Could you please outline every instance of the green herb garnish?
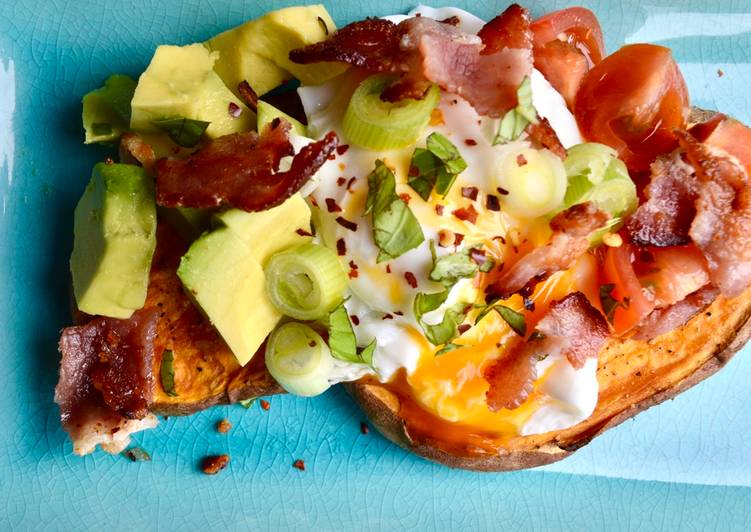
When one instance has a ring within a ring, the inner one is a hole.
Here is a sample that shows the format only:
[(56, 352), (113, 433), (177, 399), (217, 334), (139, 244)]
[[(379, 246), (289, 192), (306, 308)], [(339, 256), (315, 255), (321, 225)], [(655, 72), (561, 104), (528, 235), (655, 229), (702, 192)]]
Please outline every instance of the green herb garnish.
[(517, 106), (506, 113), (502, 119), (498, 130), (492, 144), (494, 145), (503, 144), (518, 139), (530, 123), (534, 124), (538, 124), (537, 113), (532, 102), (531, 82), (528, 76), (524, 78), (517, 90), (517, 95), (518, 101)]
[(177, 397), (178, 395), (175, 390), (174, 373), (174, 369), (173, 365), (174, 361), (174, 353), (170, 350), (165, 350), (162, 355), (162, 358), (160, 370), (160, 376), (161, 384), (165, 392), (168, 395), (172, 397)]
[(143, 449), (139, 447), (133, 447), (123, 451), (122, 454), (129, 459), (134, 462), (152, 461), (152, 459), (149, 453)]
[(464, 316), (463, 310), (464, 304), (457, 304), (447, 309), (441, 322), (437, 324), (431, 324), (425, 323), (422, 319), (424, 315), (439, 308), (446, 300), (449, 294), (449, 287), (444, 290), (436, 293), (418, 293), (413, 304), (413, 312), (427, 339), (434, 345), (441, 345), (446, 344), (458, 336), (458, 326), (463, 322)]
[(372, 358), (376, 343), (375, 339), (363, 349), (357, 349), (356, 337), (347, 311), (343, 303), (333, 310), (329, 315), (329, 325), (328, 329), (329, 337), (328, 343), (333, 357), (339, 360), (356, 363), (362, 363), (372, 366)]
[(428, 277), (434, 281), (439, 282), (445, 286), (452, 286), (460, 279), (474, 277), (478, 270), (478, 264), (471, 259), (470, 254), (470, 249), (465, 249), (458, 252), (446, 255), (439, 258), (434, 258), (433, 267)]
[(599, 293), (602, 306), (607, 319), (612, 323), (615, 311), (620, 307), (625, 309), (628, 308), (628, 300), (620, 301), (616, 299), (612, 296), (612, 292), (615, 288), (615, 284), (605, 284), (600, 286)]
[(238, 404), (244, 408), (248, 409), (252, 407), (254, 405), (258, 398), (248, 398), (250, 399), (246, 399), (238, 401)]
[(526, 325), (525, 316), (521, 313), (514, 310), (504, 305), (498, 304), (487, 304), (489, 305), (480, 306), (481, 309), (475, 319), (475, 325), (479, 323), (484, 317), (492, 311), (496, 311), (501, 317), (511, 328), (514, 332), (523, 337), (526, 335)]
[(451, 343), (448, 343), (442, 348), (435, 353), (435, 356), (440, 356), (454, 350), (459, 349), (463, 347), (462, 345), (456, 344), (449, 342)]
[(369, 188), (364, 215), (373, 214), (373, 238), (380, 251), (377, 258), (378, 263), (396, 258), (408, 251), (420, 245), (424, 240), (424, 235), (417, 219), (409, 208), (406, 202), (396, 194), (396, 185), (394, 173), (380, 160), (376, 160), (375, 169), (369, 174), (368, 179)]
[(448, 173), (455, 174), (459, 174), (467, 168), (467, 164), (454, 144), (449, 141), (446, 137), (439, 133), (435, 132), (428, 136), (426, 143), (427, 149), (443, 163)]
[(182, 147), (191, 148), (197, 145), (210, 123), (205, 121), (195, 120), (180, 116), (176, 116), (154, 120), (150, 123), (156, 127), (167, 133), (170, 139), (178, 145)]
[(428, 136), (426, 143), (427, 148), (416, 148), (411, 160), (408, 183), (424, 200), (428, 200), (433, 189), (439, 194), (445, 197), (450, 190), (457, 176), (467, 168), (467, 164), (454, 144), (450, 142), (447, 138), (439, 133), (435, 132)]

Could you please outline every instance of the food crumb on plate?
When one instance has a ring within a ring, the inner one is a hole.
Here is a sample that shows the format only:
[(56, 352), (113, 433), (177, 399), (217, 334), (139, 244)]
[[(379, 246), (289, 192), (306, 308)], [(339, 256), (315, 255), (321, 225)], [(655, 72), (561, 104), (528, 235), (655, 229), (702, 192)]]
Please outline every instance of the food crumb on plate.
[(224, 434), (228, 433), (233, 427), (232, 423), (227, 420), (226, 418), (221, 420), (217, 423), (216, 428), (217, 432)]
[(213, 475), (226, 468), (230, 460), (229, 455), (225, 454), (220, 455), (211, 455), (207, 456), (203, 459), (201, 467), (203, 472), (208, 475)]

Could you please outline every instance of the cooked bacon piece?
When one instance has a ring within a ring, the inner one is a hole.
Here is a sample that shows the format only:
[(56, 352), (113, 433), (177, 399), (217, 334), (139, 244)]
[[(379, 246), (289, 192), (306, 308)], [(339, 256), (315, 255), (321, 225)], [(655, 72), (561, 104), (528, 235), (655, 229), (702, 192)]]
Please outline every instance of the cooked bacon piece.
[(132, 132), (127, 132), (122, 135), (120, 143), (120, 160), (125, 163), (132, 162), (138, 162), (147, 172), (151, 173), (156, 161), (156, 157), (152, 147), (144, 139)]
[(640, 340), (649, 340), (683, 326), (695, 315), (711, 304), (719, 293), (717, 289), (710, 287), (706, 287), (688, 296), (684, 299), (674, 304), (664, 308), (656, 309), (646, 316), (637, 328), (634, 338)]
[(338, 140), (335, 133), (330, 132), (321, 140), (305, 146), (294, 157), (288, 171), (278, 172), (280, 161), (285, 156), (293, 155), (294, 151), (289, 139), (290, 124), (286, 121), (276, 119), (266, 127), (260, 136), (254, 132), (232, 134), (218, 138), (186, 159), (161, 159), (156, 163), (157, 201), (161, 206), (176, 207), (209, 208), (225, 204), (247, 211), (259, 211), (269, 209), (282, 203), (301, 188), (306, 181), (315, 174), (337, 147)]
[(696, 215), (688, 233), (707, 259), (712, 283), (727, 297), (739, 296), (751, 284), (751, 185), (746, 171), (728, 156), (701, 143), (686, 131), (678, 131), (676, 134), (690, 164), (694, 167), (699, 185), (698, 198), (696, 202)]
[(562, 144), (555, 131), (546, 118), (538, 117), (538, 124), (530, 124), (526, 130), (530, 138), (549, 150), (562, 159), (566, 159), (566, 149)]
[(590, 245), (588, 237), (591, 233), (605, 224), (609, 218), (607, 214), (599, 210), (590, 202), (575, 205), (555, 216), (550, 223), (554, 233), (547, 245), (533, 250), (517, 262), (497, 281), (486, 290), (490, 294), (505, 298), (527, 287), (530, 281), (535, 283), (552, 273), (570, 268), (579, 256), (586, 252)]
[(368, 19), (345, 26), (327, 40), (290, 52), (290, 60), (304, 64), (325, 61), (341, 61), (374, 72), (390, 72), (402, 76), (383, 92), (382, 99), (389, 101), (422, 97), (431, 83), (436, 83), (443, 89), (463, 96), (482, 115), (498, 117), (517, 104), (516, 89), (532, 68), (532, 37), (528, 12), (517, 5), (513, 5), (483, 28), (478, 36), (465, 33), (450, 24), (442, 23), (426, 17), (409, 18), (396, 25), (388, 21), (377, 19)]
[(688, 244), (690, 242), (689, 231), (696, 212), (694, 202), (697, 196), (697, 182), (693, 174), (693, 169), (682, 160), (678, 153), (671, 156), (659, 157), (651, 166), (651, 181), (645, 188), (644, 192), (646, 199), (626, 221), (626, 229), (632, 242), (637, 244), (664, 247)]
[(583, 368), (586, 358), (595, 357), (608, 337), (608, 324), (598, 310), (593, 307), (581, 292), (575, 292), (559, 300), (552, 303), (548, 312), (537, 325), (534, 333), (529, 340), (508, 351), (505, 355), (486, 369), (484, 375), (490, 386), (485, 398), (490, 409), (496, 411), (502, 408), (516, 408), (524, 402), (532, 391), (534, 382), (537, 377), (535, 363), (546, 355), (564, 355), (575, 369)]
[(157, 311), (142, 309), (126, 320), (98, 317), (83, 325), (69, 327), (63, 330), (59, 345), (62, 355), (59, 380), (55, 390), (55, 402), (60, 406), (62, 423), (74, 442), (74, 450), (78, 455), (90, 452), (99, 444), (109, 452), (118, 452), (129, 443), (128, 433), (156, 425), (156, 421), (148, 412), (153, 392), (153, 375), (151, 370), (156, 332)]

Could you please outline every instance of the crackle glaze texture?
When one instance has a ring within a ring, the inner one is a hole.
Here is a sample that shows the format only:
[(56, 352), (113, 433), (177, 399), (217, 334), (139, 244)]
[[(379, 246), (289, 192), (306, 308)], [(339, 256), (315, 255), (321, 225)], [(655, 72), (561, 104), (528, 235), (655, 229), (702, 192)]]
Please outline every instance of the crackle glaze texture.
[[(100, 453), (84, 458), (73, 457), (52, 400), (58, 357), (55, 346), (59, 329), (68, 323), (68, 259), (72, 242), (72, 211), (95, 161), (105, 156), (105, 149), (82, 146), (80, 97), (116, 71), (138, 76), (158, 44), (198, 42), (220, 31), (292, 1), (208, 0), (0, 0), (0, 312), (6, 325), (0, 331), (0, 529), (101, 530), (259, 530), (546, 529), (652, 530), (657, 529), (748, 530), (751, 524), (751, 411), (747, 404), (751, 351), (741, 352), (722, 372), (672, 401), (651, 410), (605, 434), (571, 458), (542, 470), (505, 474), (478, 474), (446, 469), (411, 456), (372, 432), (360, 434), (361, 414), (343, 391), (336, 389), (312, 401), (280, 396), (270, 400), (270, 410), (220, 407), (188, 418), (163, 420), (156, 430), (137, 436), (136, 442), (152, 454), (153, 462), (137, 463)], [(652, 41), (672, 47), (687, 79), (695, 106), (729, 112), (746, 122), (751, 121), (751, 4), (744, 1), (602, 1), (581, 2), (595, 10), (603, 24), (609, 51), (625, 42)], [(369, 3), (344, 0), (325, 3), (338, 25), (365, 16), (407, 11), (414, 4), (396, 0)], [(213, 478), (202, 475), (198, 465), (204, 454), (231, 454), (229, 468)], [(502, 10), (507, 2), (453, 0), (487, 19)], [(527, 2), (535, 15), (567, 5), (564, 0)], [(213, 426), (225, 416), (235, 425), (228, 435), (219, 435)], [(291, 467), (296, 458), (306, 460), (305, 472)]]

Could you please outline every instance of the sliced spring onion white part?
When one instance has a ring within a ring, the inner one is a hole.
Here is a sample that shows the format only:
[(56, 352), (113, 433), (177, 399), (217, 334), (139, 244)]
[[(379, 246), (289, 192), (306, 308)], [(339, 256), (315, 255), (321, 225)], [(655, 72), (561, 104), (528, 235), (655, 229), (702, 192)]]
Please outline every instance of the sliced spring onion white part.
[(523, 148), (509, 152), (501, 161), (496, 172), (496, 185), (509, 193), (501, 196), (502, 206), (512, 214), (521, 218), (533, 218), (547, 214), (558, 208), (562, 204), (568, 183), (562, 160), (548, 150), (537, 150), (529, 148)]
[(309, 242), (274, 254), (264, 268), (267, 293), (272, 303), (282, 314), (301, 320), (315, 320), (325, 316), (342, 301), (347, 282), (346, 275), (335, 252), (319, 244)]
[(417, 140), (429, 122), (431, 113), (440, 100), (440, 89), (433, 84), (422, 100), (406, 99), (396, 102), (385, 102), (380, 97), (384, 89), (395, 79), (392, 75), (380, 74), (369, 77), (362, 81), (353, 94), (344, 117), (342, 126), (344, 135), (349, 143), (368, 149), (377, 150), (385, 150), (401, 148), (411, 145)]
[(329, 389), (329, 377), (333, 371), (334, 363), (329, 348), (318, 333), (309, 326), (294, 322), (288, 322), (280, 326), (270, 335), (266, 345), (265, 360), (268, 371), (281, 386), (288, 392), (296, 395), (307, 397), (318, 395)]

